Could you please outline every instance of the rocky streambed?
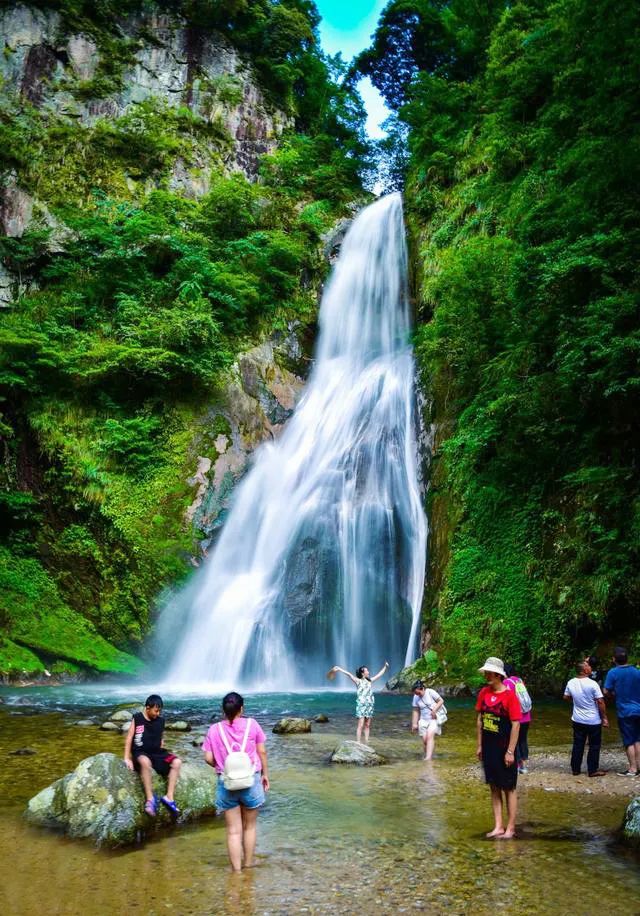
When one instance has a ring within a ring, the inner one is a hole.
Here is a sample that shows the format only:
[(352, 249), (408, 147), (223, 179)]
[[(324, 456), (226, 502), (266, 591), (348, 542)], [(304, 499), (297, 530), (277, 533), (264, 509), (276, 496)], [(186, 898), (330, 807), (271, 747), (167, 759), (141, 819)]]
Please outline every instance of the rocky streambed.
[[(280, 695), (251, 698), (247, 709), (266, 729), (273, 787), (259, 823), (259, 867), (235, 880), (227, 874), (223, 824), (218, 816), (146, 833), (144, 843), (114, 850), (96, 848), (91, 839), (73, 840), (28, 824), (23, 813), (30, 798), (90, 757), (121, 759), (124, 736), (98, 727), (116, 706), (133, 698), (98, 695), (74, 703), (71, 694), (55, 693), (32, 695), (33, 705), (17, 704), (17, 692), (5, 692), (0, 718), (3, 752), (0, 786), (5, 801), (0, 818), (0, 897), (5, 911), (27, 916), (40, 912), (44, 898), (49, 912), (63, 916), (102, 914), (122, 907), (142, 913), (233, 914), (353, 913), (354, 902), (382, 913), (410, 912), (491, 914), (517, 906), (531, 913), (562, 914), (570, 894), (597, 899), (605, 886), (609, 913), (627, 913), (629, 900), (640, 897), (640, 876), (636, 854), (619, 843), (623, 812), (640, 787), (613, 775), (598, 780), (572, 779), (562, 765), (568, 758), (570, 733), (567, 710), (556, 703), (539, 707), (531, 731), (531, 773), (520, 781), (519, 839), (512, 844), (495, 844), (483, 838), (490, 816), (487, 791), (474, 764), (474, 714), (469, 700), (448, 700), (449, 719), (431, 764), (421, 761), (418, 740), (408, 732), (408, 698), (378, 696), (371, 740), (373, 750), (386, 758), (385, 766), (335, 766), (328, 761), (339, 743), (355, 738), (352, 694)], [(191, 732), (168, 732), (167, 745), (186, 760), (185, 766), (202, 767), (201, 739), (220, 698), (185, 701), (165, 697), (167, 718), (190, 723)], [(281, 718), (309, 719), (312, 731), (277, 736), (271, 730)], [(613, 727), (606, 738), (603, 762), (614, 769), (623, 758)], [(13, 752), (26, 747), (36, 752), (20, 757)], [(324, 712), (329, 722), (314, 721)]]

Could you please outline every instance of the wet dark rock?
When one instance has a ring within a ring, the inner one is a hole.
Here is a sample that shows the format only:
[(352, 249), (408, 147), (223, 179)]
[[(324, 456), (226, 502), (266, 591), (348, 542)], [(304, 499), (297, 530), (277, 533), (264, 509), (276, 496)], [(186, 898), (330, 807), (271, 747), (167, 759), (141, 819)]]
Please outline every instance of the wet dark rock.
[(197, 736), (192, 739), (191, 744), (195, 747), (202, 747), (202, 746), (204, 742), (204, 736), (200, 735), (201, 736)]
[(220, 721), (220, 715), (216, 713), (212, 714), (209, 720), (210, 723), (214, 723)]
[[(172, 825), (171, 815), (162, 806), (155, 819), (144, 814), (144, 796), (138, 775), (128, 769), (120, 757), (109, 753), (102, 753), (82, 760), (75, 770), (44, 789), (29, 801), (25, 815), (30, 823), (60, 831), (73, 838), (92, 838), (98, 845), (117, 846), (131, 844), (156, 830)], [(186, 823), (215, 813), (213, 803), (216, 787), (216, 775), (209, 766), (183, 763), (175, 794), (176, 802), (181, 811), (178, 823)], [(164, 781), (154, 774), (154, 791), (161, 796), (165, 790)]]
[(290, 717), (281, 719), (274, 725), (272, 730), (274, 734), (279, 734), (283, 735), (305, 733), (311, 732), (312, 728), (312, 724), (309, 719)]
[(38, 754), (35, 749), (28, 747), (20, 748), (9, 753), (13, 756), (30, 756)]
[(359, 766), (375, 766), (385, 764), (387, 761), (385, 757), (377, 753), (373, 748), (368, 745), (362, 744), (355, 741), (348, 740), (342, 742), (335, 750), (331, 757), (331, 762), (334, 763)]
[(314, 721), (318, 723), (327, 723), (330, 721), (328, 716), (326, 714), (322, 713), (320, 714), (319, 714), (314, 717)]
[(638, 796), (631, 801), (626, 810), (622, 830), (625, 843), (639, 850), (640, 850), (640, 796)]

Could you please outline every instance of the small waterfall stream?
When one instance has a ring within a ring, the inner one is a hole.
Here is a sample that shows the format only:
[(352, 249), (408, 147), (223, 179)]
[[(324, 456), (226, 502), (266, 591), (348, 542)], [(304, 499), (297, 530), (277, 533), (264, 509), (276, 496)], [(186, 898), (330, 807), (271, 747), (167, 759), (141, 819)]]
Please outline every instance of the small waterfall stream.
[(252, 468), (236, 492), (234, 504), (211, 557), (167, 610), (173, 620), (168, 681), (185, 689), (216, 685), (224, 689), (242, 687), (263, 690), (326, 684), (325, 673), (334, 662), (350, 668), (364, 663), (376, 671), (387, 657), (394, 670), (412, 659), (416, 648), (425, 566), (427, 527), (418, 487), (413, 408), (414, 363), (408, 340), (407, 262), (401, 196), (393, 193), (368, 206), (355, 220), (343, 242), (340, 257), (322, 299), (316, 361), (304, 396), (279, 440), (259, 448)]

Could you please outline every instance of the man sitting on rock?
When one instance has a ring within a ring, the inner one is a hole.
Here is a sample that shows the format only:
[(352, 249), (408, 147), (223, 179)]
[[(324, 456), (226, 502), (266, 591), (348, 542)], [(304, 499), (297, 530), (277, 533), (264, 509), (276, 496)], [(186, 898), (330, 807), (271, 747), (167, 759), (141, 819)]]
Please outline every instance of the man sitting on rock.
[(144, 711), (135, 713), (125, 739), (124, 760), (128, 768), (139, 772), (146, 798), (144, 809), (149, 816), (156, 817), (159, 799), (154, 795), (152, 783), (152, 768), (161, 776), (167, 778), (167, 792), (159, 800), (176, 818), (180, 813), (174, 799), (174, 793), (182, 762), (178, 757), (164, 749), (163, 734), (166, 720), (162, 717), (163, 701), (159, 695), (152, 694), (146, 699)]

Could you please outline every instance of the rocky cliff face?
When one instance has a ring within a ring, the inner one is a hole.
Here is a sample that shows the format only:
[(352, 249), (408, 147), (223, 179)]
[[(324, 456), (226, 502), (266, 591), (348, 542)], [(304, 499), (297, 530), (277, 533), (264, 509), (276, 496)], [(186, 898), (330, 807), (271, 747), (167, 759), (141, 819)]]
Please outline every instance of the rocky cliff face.
[[(176, 155), (165, 183), (168, 188), (192, 197), (202, 197), (209, 189), (212, 168), (243, 172), (249, 179), (255, 179), (260, 155), (273, 151), (291, 119), (268, 103), (249, 66), (221, 35), (202, 32), (175, 16), (152, 13), (118, 22), (119, 41), (116, 49), (101, 47), (93, 36), (70, 32), (58, 13), (19, 4), (0, 13), (0, 37), (5, 51), (0, 57), (0, 73), (4, 95), (26, 102), (61, 122), (61, 127), (93, 128), (101, 122), (114, 122), (148, 103), (165, 106), (170, 110), (186, 110), (210, 127), (216, 138), (205, 144), (193, 143), (185, 155)], [(50, 211), (49, 202), (28, 192), (15, 173), (5, 175), (0, 203), (0, 230), (9, 237), (21, 237), (33, 224), (54, 230), (49, 243), (55, 249), (64, 239), (64, 231)], [(0, 300), (7, 304), (20, 290), (20, 279), (0, 271)], [(130, 191), (134, 192), (135, 178), (125, 176)]]
[(204, 557), (229, 509), (233, 489), (247, 469), (253, 452), (261, 443), (277, 438), (296, 406), (303, 391), (307, 362), (300, 343), (300, 326), (291, 326), (286, 334), (278, 334), (261, 345), (243, 353), (232, 369), (227, 385), (214, 405), (209, 408), (202, 423), (202, 433), (198, 439), (199, 452), (195, 472), (188, 482), (195, 492), (193, 501), (185, 512), (185, 522), (206, 535), (200, 547)]

